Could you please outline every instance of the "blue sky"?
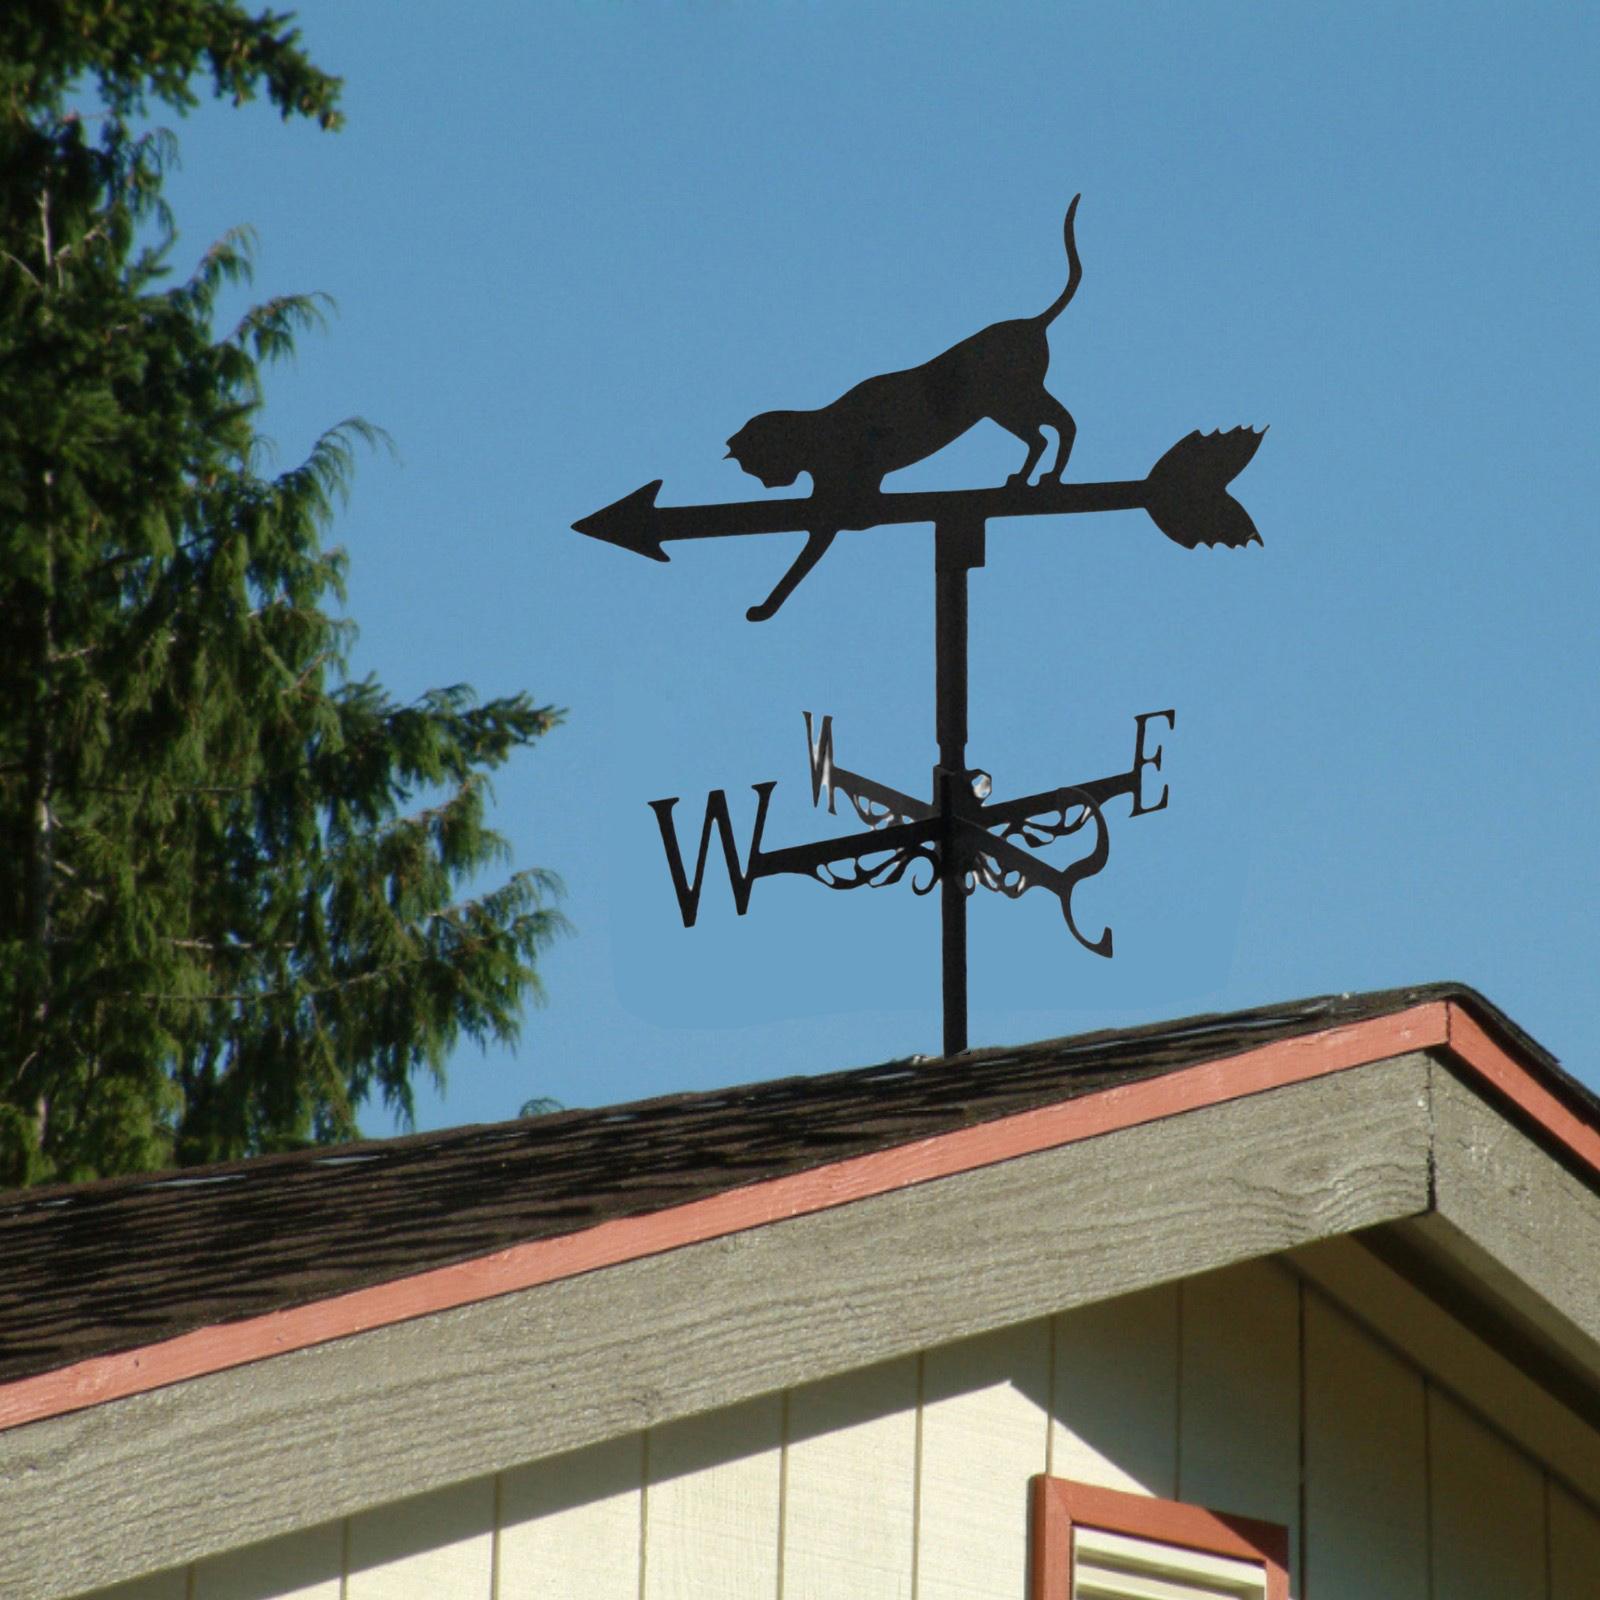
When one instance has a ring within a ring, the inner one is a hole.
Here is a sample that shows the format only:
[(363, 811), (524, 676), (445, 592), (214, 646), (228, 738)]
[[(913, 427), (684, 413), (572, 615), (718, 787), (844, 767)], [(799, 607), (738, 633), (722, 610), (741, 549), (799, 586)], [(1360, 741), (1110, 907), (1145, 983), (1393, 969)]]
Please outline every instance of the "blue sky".
[[(340, 315), (271, 381), (266, 427), (289, 465), (324, 425), (360, 413), (393, 434), (399, 457), (367, 460), (333, 537), (349, 550), (358, 665), (404, 696), (456, 681), (567, 706), (570, 721), (498, 778), (496, 818), (517, 864), (558, 870), (575, 930), (544, 962), (549, 1005), (529, 1015), (520, 1049), (457, 1055), (447, 1097), (421, 1096), (421, 1127), (504, 1118), (535, 1094), (576, 1106), (936, 1051), (939, 1039), (937, 904), (899, 888), (834, 894), (799, 879), (763, 881), (739, 919), (716, 863), (696, 929), (682, 929), (648, 801), (677, 794), (687, 832), (711, 787), (727, 788), (743, 836), (754, 815), (749, 783), (775, 778), (769, 846), (838, 831), (811, 810), (802, 711), (833, 714), (839, 762), (920, 792), (934, 761), (931, 532), (846, 534), (772, 622), (743, 619), (790, 561), (798, 536), (682, 546), (664, 567), (570, 533), (571, 521), (659, 476), (665, 504), (763, 495), (723, 454), (724, 439), (756, 411), (822, 405), (868, 374), (917, 364), (989, 322), (1042, 310), (1062, 285), (1061, 214), (1076, 191), (1083, 288), (1053, 329), (1049, 385), (1079, 421), (1070, 478), (1138, 478), (1183, 433), (1248, 423), (1272, 428), (1236, 489), (1266, 541), (1245, 551), (1182, 551), (1138, 513), (996, 524), (972, 584), (972, 757), (1007, 795), (1125, 768), (1137, 712), (1175, 706), (1167, 811), (1111, 821), (1111, 861), (1076, 901), (1086, 928), (1115, 927), (1115, 960), (1085, 954), (1043, 894), (972, 902), (972, 1042), (998, 1044), (1322, 993), (1456, 977), (1477, 986), (1598, 1087), (1597, 557), (1596, 10), (1571, 5), (483, 4), (431, 7), (323, 0), (297, 8), (314, 58), (347, 79), (344, 133), (285, 126), (264, 109), (210, 107), (178, 123), (180, 265), (235, 223), (259, 230), (257, 294), (325, 289)], [(988, 423), (887, 487), (993, 485), (1017, 467), (1017, 442)]]

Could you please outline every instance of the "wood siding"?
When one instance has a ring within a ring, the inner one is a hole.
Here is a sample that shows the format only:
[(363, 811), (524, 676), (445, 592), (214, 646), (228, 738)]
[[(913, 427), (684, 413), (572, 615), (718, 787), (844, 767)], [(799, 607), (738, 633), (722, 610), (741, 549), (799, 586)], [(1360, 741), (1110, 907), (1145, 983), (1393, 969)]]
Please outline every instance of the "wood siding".
[[(575, 1595), (610, 1600), (1021, 1600), (1026, 1591), (1028, 1481), (1036, 1472), (1191, 1501), (1288, 1526), (1292, 1594), (1299, 1600), (1590, 1600), (1600, 1563), (1600, 1511), (1586, 1492), (1488, 1414), (1503, 1378), (1492, 1352), (1428, 1370), (1304, 1274), (1268, 1261), (1247, 1265), (990, 1333), (539, 1461), (100, 1593), (96, 1600), (375, 1600), (423, 1594), (450, 1600), (518, 1600)], [(1600, 1463), (1600, 1435), (1563, 1411), (1563, 1449), (1584, 1433)]]

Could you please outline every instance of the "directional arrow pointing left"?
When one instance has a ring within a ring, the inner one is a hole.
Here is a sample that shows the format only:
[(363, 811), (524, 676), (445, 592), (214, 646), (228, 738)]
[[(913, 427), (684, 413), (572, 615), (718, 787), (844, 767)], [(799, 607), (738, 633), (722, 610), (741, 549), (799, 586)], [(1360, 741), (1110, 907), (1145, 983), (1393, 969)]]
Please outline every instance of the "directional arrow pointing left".
[(666, 562), (670, 559), (662, 548), (657, 527), (661, 516), (654, 502), (663, 484), (663, 480), (654, 480), (620, 500), (573, 524), (575, 531), (658, 561)]
[(572, 525), (575, 531), (659, 561), (669, 559), (662, 546), (665, 541), (804, 531), (852, 529), (937, 521), (954, 515), (966, 519), (1082, 513), (1144, 508), (1168, 537), (1190, 549), (1200, 544), (1238, 547), (1261, 539), (1246, 510), (1226, 490), (1253, 457), (1266, 430), (1241, 427), (1207, 434), (1192, 432), (1165, 454), (1145, 479), (1096, 483), (1050, 483), (982, 489), (868, 493), (845, 501), (822, 502), (813, 495), (668, 508), (655, 504), (663, 480), (654, 481)]

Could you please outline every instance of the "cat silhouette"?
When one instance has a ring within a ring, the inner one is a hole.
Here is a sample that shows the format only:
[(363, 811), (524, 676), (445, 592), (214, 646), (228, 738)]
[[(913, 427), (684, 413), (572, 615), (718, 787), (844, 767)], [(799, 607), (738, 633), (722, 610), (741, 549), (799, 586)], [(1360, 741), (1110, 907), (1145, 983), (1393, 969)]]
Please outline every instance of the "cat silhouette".
[(919, 366), (867, 378), (826, 406), (812, 410), (774, 410), (754, 416), (727, 441), (727, 456), (770, 489), (792, 485), (803, 471), (811, 476), (814, 498), (827, 510), (796, 562), (765, 602), (746, 613), (752, 621), (769, 618), (830, 545), (837, 528), (849, 525), (851, 503), (877, 492), (885, 475), (927, 458), (988, 418), (1023, 442), (1027, 452), (1022, 466), (1007, 480), (1010, 485), (1026, 484), (1046, 448), (1045, 425), (1057, 432), (1055, 460), (1040, 482), (1059, 482), (1078, 431), (1071, 413), (1043, 386), (1049, 363), (1048, 328), (1074, 297), (1082, 277), (1073, 224), (1081, 195), (1072, 199), (1063, 222), (1069, 277), (1060, 295), (1037, 316), (993, 323)]
[(1038, 316), (993, 323), (919, 366), (867, 378), (826, 406), (813, 410), (776, 410), (754, 416), (728, 440), (728, 456), (769, 488), (789, 486), (806, 471), (818, 499), (844, 501), (879, 490), (883, 476), (931, 456), (982, 420), (990, 419), (1022, 441), (1028, 450), (1022, 467), (1007, 480), (1013, 485), (1026, 482), (1046, 449), (1043, 425), (1055, 429), (1059, 440), (1054, 463), (1041, 481), (1059, 481), (1071, 452), (1077, 429), (1071, 414), (1043, 385), (1050, 359), (1046, 330), (1074, 297), (1082, 277), (1073, 224), (1080, 196), (1072, 199), (1063, 224), (1069, 272), (1064, 291)]

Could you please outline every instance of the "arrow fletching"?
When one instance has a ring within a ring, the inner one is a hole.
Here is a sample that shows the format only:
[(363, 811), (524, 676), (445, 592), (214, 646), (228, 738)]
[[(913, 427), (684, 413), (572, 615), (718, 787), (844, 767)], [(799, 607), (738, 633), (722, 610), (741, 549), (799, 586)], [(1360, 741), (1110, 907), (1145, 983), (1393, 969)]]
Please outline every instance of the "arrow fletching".
[(1263, 542), (1249, 515), (1227, 491), (1227, 486), (1252, 459), (1266, 430), (1239, 426), (1226, 432), (1190, 433), (1163, 456), (1148, 475), (1146, 509), (1161, 531), (1175, 542), (1191, 550), (1200, 544), (1236, 547)]
[(663, 548), (657, 531), (659, 520), (655, 502), (664, 480), (654, 480), (620, 500), (572, 524), (574, 531), (665, 563), (669, 558)]

